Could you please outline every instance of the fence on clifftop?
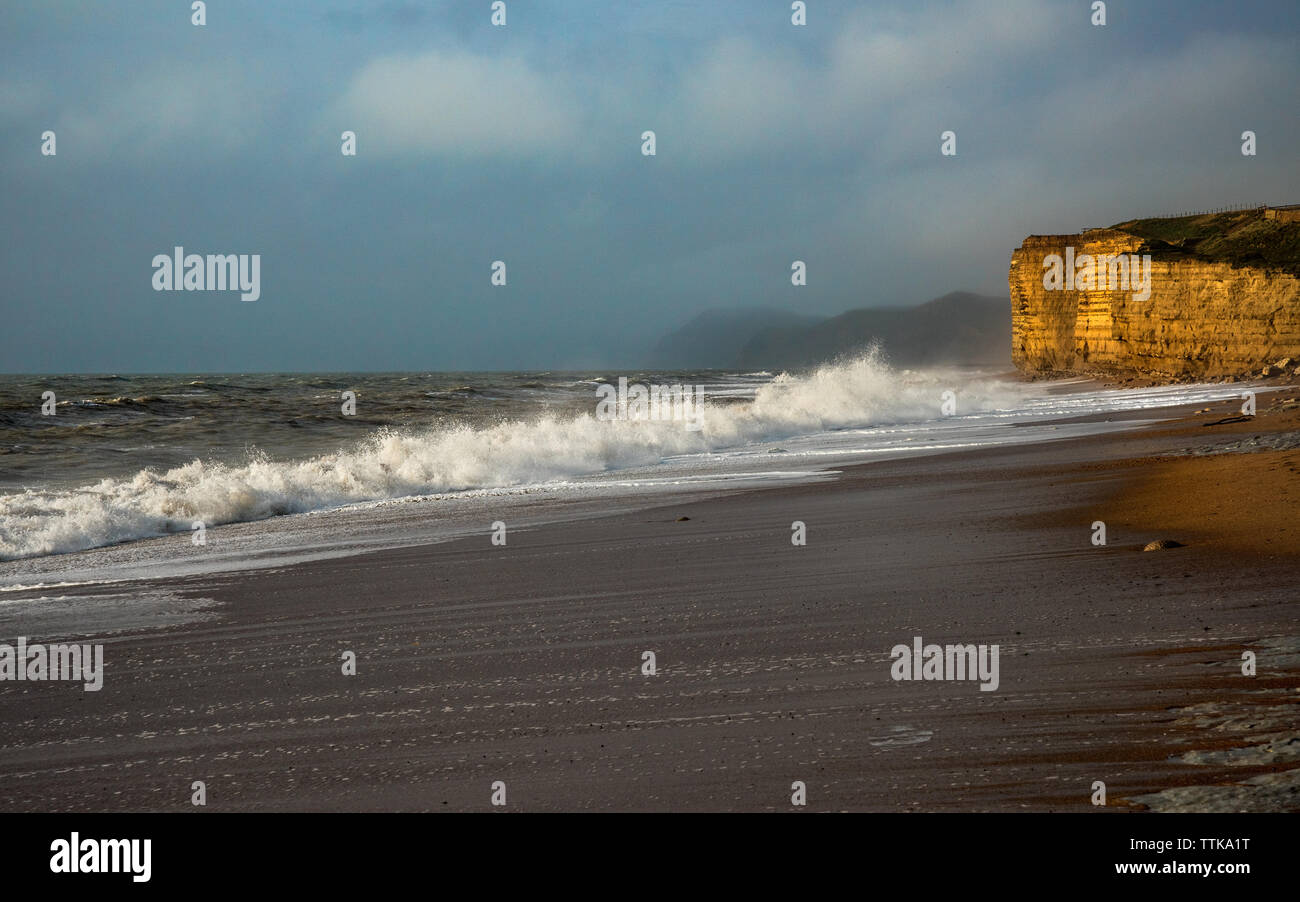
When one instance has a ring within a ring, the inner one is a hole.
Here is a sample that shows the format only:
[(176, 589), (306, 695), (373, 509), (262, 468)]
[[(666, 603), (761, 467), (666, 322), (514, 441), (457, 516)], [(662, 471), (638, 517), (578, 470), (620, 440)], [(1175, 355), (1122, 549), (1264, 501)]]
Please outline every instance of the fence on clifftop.
[[(1134, 217), (1126, 221), (1131, 222), (1152, 220), (1185, 218), (1226, 213), (1250, 211), (1260, 211), (1269, 219), (1276, 219), (1288, 222), (1300, 221), (1300, 212), (1291, 212), (1300, 210), (1300, 204), (1283, 205), (1258, 204), (1228, 206), (1154, 216)], [(1081, 229), (1080, 232), (1093, 231), (1109, 227), (1092, 227)], [(1279, 211), (1284, 215), (1276, 215)]]
[[(1153, 219), (1165, 219), (1184, 218), (1225, 213), (1249, 211), (1253, 210), (1262, 211), (1270, 208), (1270, 204), (1256, 203), (1245, 205), (1236, 205), (1170, 214), (1148, 217), (1135, 217), (1140, 220)], [(1278, 209), (1276, 206), (1271, 208)]]

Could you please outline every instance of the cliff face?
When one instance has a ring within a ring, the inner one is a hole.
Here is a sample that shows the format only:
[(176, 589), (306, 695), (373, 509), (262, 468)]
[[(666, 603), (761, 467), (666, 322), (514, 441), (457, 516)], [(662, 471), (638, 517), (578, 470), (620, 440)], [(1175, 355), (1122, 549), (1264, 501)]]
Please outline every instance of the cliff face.
[[(1176, 379), (1251, 375), (1285, 357), (1300, 361), (1300, 286), (1294, 252), (1300, 226), (1257, 210), (1209, 217), (1139, 221), (1073, 235), (1030, 236), (1012, 255), (1009, 278), (1013, 323), (1012, 360), (1019, 369), (1033, 373), (1131, 373)], [(1145, 287), (1134, 275), (1149, 271), (1150, 294), (1144, 301)]]

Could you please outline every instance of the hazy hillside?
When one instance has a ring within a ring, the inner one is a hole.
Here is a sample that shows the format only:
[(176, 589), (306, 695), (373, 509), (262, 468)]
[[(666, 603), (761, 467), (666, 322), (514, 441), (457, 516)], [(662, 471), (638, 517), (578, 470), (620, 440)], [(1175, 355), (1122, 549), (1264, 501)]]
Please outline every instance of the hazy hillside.
[(655, 348), (655, 364), (663, 366), (701, 366), (749, 369), (792, 369), (809, 366), (879, 341), (891, 361), (897, 365), (968, 364), (1010, 365), (1010, 300), (956, 292), (914, 307), (855, 309), (831, 318), (792, 314), (769, 310), (747, 311), (742, 310), (708, 311), (663, 338)]
[(649, 365), (667, 368), (733, 368), (739, 365), (742, 350), (760, 331), (789, 328), (801, 331), (824, 321), (825, 317), (800, 314), (765, 308), (707, 310), (659, 340), (650, 355)]

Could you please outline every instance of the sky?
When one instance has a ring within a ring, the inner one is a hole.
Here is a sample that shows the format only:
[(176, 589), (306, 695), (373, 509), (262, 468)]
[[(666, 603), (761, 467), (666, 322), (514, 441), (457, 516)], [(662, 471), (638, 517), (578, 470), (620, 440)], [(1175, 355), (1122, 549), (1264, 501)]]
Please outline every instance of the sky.
[[(796, 26), (784, 0), (505, 0), (506, 26), (493, 26), (490, 0), (256, 2), (212, 0), (197, 27), (188, 1), (112, 3), (5, 0), (0, 6), (0, 373), (595, 369), (637, 365), (659, 338), (707, 308), (776, 308), (829, 316), (854, 308), (918, 303), (954, 290), (1005, 296), (1010, 254), (1027, 234), (1066, 233), (1134, 218), (1228, 206), (1300, 202), (1300, 5), (1291, 0), (1108, 1), (1105, 26), (1092, 25), (1092, 0), (807, 1), (806, 25)], [(260, 254), (261, 298), (216, 291), (155, 291), (153, 259), (181, 245), (189, 254)], [(791, 285), (792, 261), (807, 264), (807, 285)], [(1256, 155), (1241, 154), (1244, 130), (1256, 132)], [(956, 155), (941, 154), (942, 132), (956, 133)], [(341, 153), (343, 131), (356, 133), (356, 156)], [(492, 263), (505, 262), (506, 285), (492, 285)], [(642, 154), (644, 131), (655, 131), (656, 155)], [(56, 154), (41, 154), (45, 131), (55, 132)]]

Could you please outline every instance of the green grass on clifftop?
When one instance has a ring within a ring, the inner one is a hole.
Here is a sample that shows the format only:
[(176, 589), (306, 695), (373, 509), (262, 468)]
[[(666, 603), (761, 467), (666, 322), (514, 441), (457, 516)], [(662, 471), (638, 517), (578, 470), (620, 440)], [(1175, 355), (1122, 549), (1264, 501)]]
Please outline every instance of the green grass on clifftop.
[(1262, 209), (1182, 217), (1132, 220), (1110, 227), (1142, 238), (1148, 242), (1153, 257), (1192, 256), (1210, 261), (1280, 270), (1300, 277), (1300, 223), (1285, 223), (1265, 219)]

